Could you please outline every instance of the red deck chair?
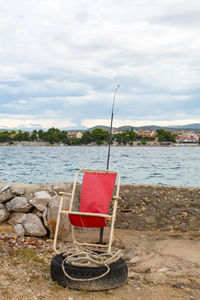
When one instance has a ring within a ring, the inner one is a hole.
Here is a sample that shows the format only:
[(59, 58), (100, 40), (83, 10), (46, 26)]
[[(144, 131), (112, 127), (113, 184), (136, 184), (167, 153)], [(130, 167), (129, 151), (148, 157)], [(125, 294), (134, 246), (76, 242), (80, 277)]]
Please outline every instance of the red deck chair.
[[(72, 193), (71, 194), (65, 193), (61, 193), (61, 199), (58, 214), (55, 233), (54, 242), (54, 249), (57, 253), (56, 249), (57, 237), (59, 228), (60, 218), (60, 214), (67, 214), (72, 225), (72, 236), (74, 243), (81, 245), (104, 247), (108, 247), (108, 252), (110, 252), (113, 238), (114, 224), (116, 217), (117, 206), (119, 197), (120, 176), (117, 172), (104, 170), (91, 170), (83, 169), (78, 171), (75, 177)], [(75, 239), (74, 226), (83, 227), (87, 227), (102, 228), (107, 225), (107, 220), (111, 220), (110, 232), (109, 241), (108, 245), (80, 243)], [(74, 211), (73, 208), (74, 197), (75, 193), (78, 176), (83, 171), (83, 177), (81, 189), (80, 203), (79, 207), (79, 211)], [(68, 211), (62, 209), (63, 203), (63, 198), (66, 194), (71, 196), (70, 206)], [(112, 214), (109, 214), (109, 210), (112, 198), (114, 199)], [(116, 194), (117, 195), (113, 196), (114, 186), (115, 188), (115, 181), (118, 176)]]

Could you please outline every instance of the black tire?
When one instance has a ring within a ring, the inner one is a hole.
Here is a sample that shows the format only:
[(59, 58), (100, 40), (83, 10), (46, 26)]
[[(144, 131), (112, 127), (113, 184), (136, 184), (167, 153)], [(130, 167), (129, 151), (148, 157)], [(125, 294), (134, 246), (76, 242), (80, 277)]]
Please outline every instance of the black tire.
[(50, 268), (50, 273), (52, 280), (56, 282), (63, 287), (67, 287), (79, 290), (91, 290), (95, 291), (102, 290), (106, 290), (118, 287), (122, 285), (126, 281), (128, 274), (128, 269), (125, 259), (121, 258), (117, 261), (109, 265), (110, 269), (109, 273), (107, 273), (104, 277), (94, 280), (88, 282), (87, 279), (99, 276), (99, 275), (103, 274), (107, 271), (107, 267), (77, 267), (65, 262), (64, 267), (65, 265), (65, 270), (71, 277), (79, 279), (85, 279), (86, 281), (78, 281), (70, 279), (65, 275), (62, 269), (62, 263), (65, 258), (62, 253), (55, 256), (52, 260)]

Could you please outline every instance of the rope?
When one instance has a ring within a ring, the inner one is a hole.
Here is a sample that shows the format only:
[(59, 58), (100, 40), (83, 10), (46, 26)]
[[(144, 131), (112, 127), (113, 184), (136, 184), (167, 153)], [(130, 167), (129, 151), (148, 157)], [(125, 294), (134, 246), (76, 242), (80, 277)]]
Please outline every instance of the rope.
[[(105, 253), (101, 253), (99, 254), (91, 250), (83, 250), (79, 248), (73, 248), (63, 254), (65, 258), (62, 263), (62, 269), (65, 275), (70, 279), (74, 281), (93, 281), (101, 278), (105, 276), (110, 272), (110, 268), (109, 265), (119, 260), (122, 256), (121, 250), (116, 251), (118, 252)], [(84, 267), (88, 267), (105, 266), (107, 269), (104, 273), (98, 276), (85, 279), (79, 278), (74, 278), (69, 275), (65, 269), (64, 264), (67, 263), (73, 265), (71, 266)]]

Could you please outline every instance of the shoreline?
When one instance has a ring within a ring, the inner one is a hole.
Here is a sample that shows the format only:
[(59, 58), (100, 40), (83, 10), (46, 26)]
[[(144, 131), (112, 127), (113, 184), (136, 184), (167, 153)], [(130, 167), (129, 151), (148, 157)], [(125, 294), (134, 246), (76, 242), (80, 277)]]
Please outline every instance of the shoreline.
[[(50, 147), (48, 146), (59, 147), (72, 147), (76, 146), (81, 147), (108, 147), (108, 144), (96, 145), (98, 144), (91, 144), (69, 145), (61, 143), (57, 143), (51, 144), (47, 142), (29, 142), (23, 141), (21, 142), (15, 142), (11, 144), (9, 143), (0, 143), (0, 147), (3, 146), (11, 146), (15, 147), (20, 146), (32, 146), (36, 147), (41, 146), (45, 146)], [(196, 143), (187, 143), (183, 144), (171, 143), (148, 142), (145, 145), (138, 142), (133, 142), (133, 144), (132, 145), (128, 144), (124, 145), (114, 144), (110, 146), (113, 147), (199, 147), (200, 145), (200, 144)]]

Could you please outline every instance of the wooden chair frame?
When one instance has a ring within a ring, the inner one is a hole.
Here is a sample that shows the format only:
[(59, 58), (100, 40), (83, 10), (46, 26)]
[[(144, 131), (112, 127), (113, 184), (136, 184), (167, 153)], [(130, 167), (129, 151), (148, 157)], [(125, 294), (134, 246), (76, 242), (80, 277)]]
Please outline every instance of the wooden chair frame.
[[(76, 173), (72, 190), (72, 193), (68, 193), (62, 192), (60, 194), (61, 196), (57, 219), (55, 232), (53, 246), (55, 252), (58, 253), (57, 248), (57, 240), (60, 222), (61, 213), (62, 214), (67, 215), (71, 214), (78, 215), (87, 216), (104, 217), (111, 221), (110, 232), (109, 237), (109, 241), (107, 245), (100, 244), (90, 243), (92, 244), (86, 243), (81, 243), (76, 240), (75, 235), (75, 230), (73, 225), (71, 223), (72, 229), (72, 238), (74, 243), (78, 245), (85, 246), (91, 246), (108, 248), (108, 253), (110, 253), (113, 240), (114, 226), (114, 222), (115, 224), (117, 210), (118, 200), (120, 199), (119, 195), (120, 183), (120, 176), (118, 172), (105, 170), (95, 170), (85, 169), (81, 169)], [(111, 215), (107, 214), (94, 213), (82, 212), (74, 211), (72, 210), (75, 194), (76, 187), (79, 174), (84, 172), (103, 173), (115, 173), (117, 174), (116, 195), (112, 197), (114, 198), (112, 213)], [(63, 203), (64, 195), (72, 196), (71, 197), (69, 210), (63, 210)]]

